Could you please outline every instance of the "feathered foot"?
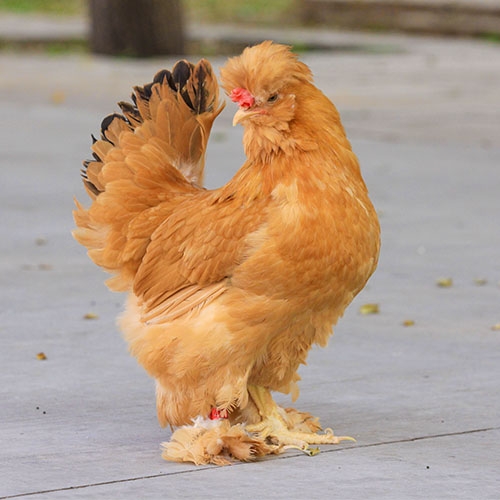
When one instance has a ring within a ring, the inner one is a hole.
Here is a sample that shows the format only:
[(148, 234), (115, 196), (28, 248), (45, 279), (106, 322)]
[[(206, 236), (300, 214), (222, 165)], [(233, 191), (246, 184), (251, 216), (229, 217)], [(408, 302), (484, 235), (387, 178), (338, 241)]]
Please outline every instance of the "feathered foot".
[(293, 409), (284, 409), (278, 406), (273, 400), (269, 390), (259, 386), (248, 386), (249, 394), (257, 407), (262, 418), (261, 422), (246, 426), (246, 431), (275, 445), (280, 452), (290, 448), (297, 448), (309, 455), (314, 455), (320, 452), (318, 448), (310, 448), (309, 445), (332, 444), (337, 444), (343, 441), (355, 441), (352, 437), (344, 436), (335, 436), (332, 429), (325, 429), (325, 434), (318, 434), (317, 431), (321, 430), (319, 419), (308, 413), (303, 413)]
[(199, 416), (193, 421), (193, 425), (187, 425), (175, 430), (170, 442), (164, 443), (162, 457), (167, 460), (181, 462), (191, 462), (197, 465), (207, 464), (224, 465), (230, 464), (232, 459), (243, 461), (250, 461), (262, 456), (281, 453), (291, 448), (296, 448), (311, 456), (319, 453), (319, 448), (310, 448), (309, 445), (336, 444), (346, 440), (355, 441), (352, 437), (344, 436), (335, 436), (331, 429), (325, 429), (325, 434), (317, 434), (321, 429), (318, 418), (306, 413), (289, 408), (283, 409), (274, 402), (268, 389), (258, 386), (249, 386), (248, 391), (263, 420), (254, 424), (237, 424), (231, 425), (227, 411), (213, 408), (208, 420)]
[(232, 458), (242, 461), (250, 461), (258, 457), (279, 452), (278, 447), (266, 443), (264, 439), (257, 436), (252, 436), (247, 433), (244, 425), (239, 424), (231, 426), (229, 420), (225, 418), (210, 420), (197, 417), (191, 426), (186, 425), (175, 431), (170, 442), (162, 444), (164, 450), (161, 456), (166, 460), (182, 462), (191, 462), (197, 465), (207, 464), (224, 465), (229, 465)]

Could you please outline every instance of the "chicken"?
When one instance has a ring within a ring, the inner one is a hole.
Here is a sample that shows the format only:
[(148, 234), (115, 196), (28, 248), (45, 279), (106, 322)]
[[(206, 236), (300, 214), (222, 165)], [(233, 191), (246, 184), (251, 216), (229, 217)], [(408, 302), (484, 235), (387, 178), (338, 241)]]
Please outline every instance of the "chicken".
[(74, 237), (88, 249), (89, 258), (114, 276), (106, 282), (112, 290), (128, 292), (128, 301), (119, 323), (132, 353), (156, 382), (157, 417), (162, 426), (179, 427), (164, 446), (163, 457), (169, 460), (224, 464), (230, 459), (247, 460), (297, 447), (313, 455), (312, 445), (336, 443), (351, 438), (335, 436), (330, 428), (322, 433), (317, 417), (275, 404), (270, 391), (290, 393), (294, 401), (298, 395), (298, 371), (313, 344), (326, 345), (333, 326), (376, 268), (379, 250), (379, 224), (358, 164), (333, 103), (313, 84), (311, 70), (286, 46), (266, 41), (229, 60), (221, 70), (222, 87), (238, 106), (233, 123), (244, 126), (243, 147), (248, 159), (231, 180), (219, 189), (207, 190), (202, 187), (205, 151), (211, 127), (224, 106), (219, 100), (219, 89), (210, 64), (204, 59), (195, 65), (180, 60), (171, 71), (161, 70), (150, 84), (134, 88), (133, 103), (118, 103), (123, 113), (110, 115), (102, 123), (101, 138), (92, 144), (94, 160), (84, 162), (83, 181), (92, 202), (87, 210), (76, 200)]

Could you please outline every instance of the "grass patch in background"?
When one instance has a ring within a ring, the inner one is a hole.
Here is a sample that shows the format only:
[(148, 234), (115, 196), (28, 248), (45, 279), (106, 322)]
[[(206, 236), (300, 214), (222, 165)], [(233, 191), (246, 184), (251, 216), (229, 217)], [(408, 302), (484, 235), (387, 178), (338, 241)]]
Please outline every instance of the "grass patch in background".
[(89, 53), (89, 49), (87, 41), (78, 39), (74, 40), (58, 41), (25, 41), (21, 40), (13, 41), (5, 41), (0, 39), (0, 51), (15, 53), (26, 53), (35, 54), (37, 53), (56, 56), (64, 54), (84, 54)]
[(22, 14), (47, 14), (70, 15), (80, 15), (86, 12), (86, 0), (0, 0), (0, 11)]
[(489, 33), (481, 35), (480, 38), (489, 42), (500, 44), (500, 32), (498, 33)]
[[(287, 24), (296, 20), (298, 9), (298, 0), (182, 0), (186, 20), (196, 22), (221, 23), (233, 22), (251, 24)], [(0, 11), (21, 14), (79, 15), (85, 15), (87, 11), (87, 0), (0, 0)]]
[(239, 1), (229, 0), (184, 0), (183, 3), (185, 11), (186, 17), (190, 20), (198, 22), (220, 23), (229, 22), (236, 22), (240, 24), (283, 24), (287, 24), (297, 20), (298, 0), (243, 0)]

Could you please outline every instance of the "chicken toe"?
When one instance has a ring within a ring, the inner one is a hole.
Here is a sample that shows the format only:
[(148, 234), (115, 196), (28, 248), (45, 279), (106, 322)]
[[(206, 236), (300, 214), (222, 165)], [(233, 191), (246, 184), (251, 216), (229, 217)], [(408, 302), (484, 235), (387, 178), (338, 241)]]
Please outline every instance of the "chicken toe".
[(249, 394), (257, 407), (262, 418), (260, 422), (254, 424), (246, 425), (246, 431), (261, 438), (278, 447), (283, 451), (292, 448), (299, 449), (312, 457), (320, 452), (318, 448), (310, 448), (309, 445), (338, 444), (342, 441), (356, 441), (350, 436), (336, 436), (331, 429), (327, 429), (322, 433), (318, 433), (321, 427), (317, 418), (308, 413), (304, 413), (293, 409), (283, 409), (275, 403), (268, 389), (256, 386), (248, 386)]

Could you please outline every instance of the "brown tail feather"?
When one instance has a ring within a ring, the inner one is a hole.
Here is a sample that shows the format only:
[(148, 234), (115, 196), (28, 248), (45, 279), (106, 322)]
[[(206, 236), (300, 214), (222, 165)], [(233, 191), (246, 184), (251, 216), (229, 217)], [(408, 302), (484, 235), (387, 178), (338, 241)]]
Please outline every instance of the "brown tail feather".
[(123, 290), (128, 288), (152, 233), (144, 234), (142, 238), (128, 236), (128, 228), (142, 217), (149, 221), (162, 222), (153, 207), (169, 199), (169, 193), (175, 194), (195, 190), (202, 185), (206, 146), (213, 122), (224, 107), (219, 101), (219, 87), (208, 61), (202, 60), (195, 65), (186, 61), (180, 61), (171, 69), (158, 72), (151, 83), (134, 89), (131, 103), (119, 102), (122, 114), (113, 113), (102, 120), (100, 139), (93, 138), (92, 151), (93, 159), (83, 162), (82, 179), (87, 192), (93, 203), (88, 210), (78, 203), (74, 215), (77, 228), (73, 233), (76, 239), (89, 249), (89, 254), (96, 264), (118, 275), (112, 284), (113, 288)]
[(118, 147), (121, 132), (126, 131), (138, 132), (145, 121), (154, 121), (158, 119), (159, 108), (166, 105), (169, 109), (167, 126), (169, 130), (167, 139), (170, 153), (175, 152), (177, 157), (172, 158), (173, 165), (182, 172), (188, 181), (201, 185), (203, 181), (204, 157), (209, 134), (213, 122), (225, 105), (218, 102), (219, 94), (218, 85), (208, 61), (202, 60), (196, 65), (182, 59), (173, 68), (171, 72), (165, 69), (158, 72), (152, 82), (141, 87), (135, 87), (132, 96), (133, 104), (121, 101), (118, 104), (123, 114), (114, 113), (105, 117), (101, 124), (101, 139), (93, 142), (92, 148), (94, 159), (85, 161), (82, 176), (89, 195), (93, 198), (105, 188), (99, 180), (99, 174), (106, 161), (106, 155), (112, 147)]

